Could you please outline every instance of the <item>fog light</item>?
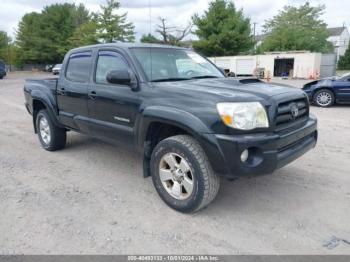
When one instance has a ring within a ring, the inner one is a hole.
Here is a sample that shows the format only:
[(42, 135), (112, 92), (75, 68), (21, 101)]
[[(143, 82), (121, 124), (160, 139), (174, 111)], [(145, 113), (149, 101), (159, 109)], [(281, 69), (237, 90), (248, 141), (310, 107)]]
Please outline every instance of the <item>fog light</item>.
[(241, 156), (241, 160), (242, 162), (246, 162), (248, 159), (249, 155), (249, 151), (246, 149), (242, 152)]

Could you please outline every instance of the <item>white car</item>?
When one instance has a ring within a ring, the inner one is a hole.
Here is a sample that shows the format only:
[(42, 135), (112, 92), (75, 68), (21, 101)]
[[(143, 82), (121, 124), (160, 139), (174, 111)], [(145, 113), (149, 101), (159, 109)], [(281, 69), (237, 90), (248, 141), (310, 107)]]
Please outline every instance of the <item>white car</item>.
[(63, 64), (57, 64), (52, 68), (52, 72), (54, 75), (58, 75), (60, 72), (62, 65)]

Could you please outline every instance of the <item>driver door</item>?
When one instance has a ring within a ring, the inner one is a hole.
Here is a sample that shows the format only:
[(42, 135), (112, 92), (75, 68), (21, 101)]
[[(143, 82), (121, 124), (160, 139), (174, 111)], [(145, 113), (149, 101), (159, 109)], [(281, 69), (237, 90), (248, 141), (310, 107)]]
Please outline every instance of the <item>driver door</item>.
[(88, 107), (90, 119), (90, 131), (93, 136), (119, 144), (134, 145), (134, 130), (136, 117), (140, 103), (138, 92), (132, 91), (129, 85), (113, 84), (108, 83), (106, 79), (107, 74), (112, 70), (131, 69), (127, 61), (122, 54), (116, 51), (102, 51), (100, 50), (97, 55), (97, 61), (94, 78), (94, 82), (89, 89), (89, 96)]

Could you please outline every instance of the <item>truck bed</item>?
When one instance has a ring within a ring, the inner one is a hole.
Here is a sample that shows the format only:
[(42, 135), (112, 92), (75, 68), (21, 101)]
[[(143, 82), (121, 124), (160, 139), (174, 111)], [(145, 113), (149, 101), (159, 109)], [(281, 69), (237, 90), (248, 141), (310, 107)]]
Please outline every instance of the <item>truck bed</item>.
[(37, 97), (43, 97), (43, 95), (48, 99), (54, 104), (56, 104), (56, 90), (58, 79), (59, 78), (47, 78), (43, 79), (26, 79), (24, 86), (25, 102), (25, 104), (29, 112), (32, 113), (28, 108), (32, 108), (33, 99)]

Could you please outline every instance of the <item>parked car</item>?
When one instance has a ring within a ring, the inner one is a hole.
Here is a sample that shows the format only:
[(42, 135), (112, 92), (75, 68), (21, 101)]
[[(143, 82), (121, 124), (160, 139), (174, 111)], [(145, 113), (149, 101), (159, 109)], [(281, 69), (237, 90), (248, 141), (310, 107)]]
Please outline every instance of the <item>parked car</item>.
[(49, 151), (64, 149), (66, 142), (66, 132), (71, 130), (87, 134), (116, 144), (129, 146), (143, 155), (144, 177), (151, 176), (156, 190), (167, 205), (181, 212), (193, 212), (205, 207), (215, 198), (220, 186), (220, 176), (232, 180), (239, 177), (247, 177), (268, 174), (286, 165), (316, 146), (317, 137), (317, 119), (309, 113), (308, 96), (300, 89), (268, 84), (256, 80), (228, 78), (210, 61), (189, 49), (158, 45), (136, 44), (121, 44), (117, 43), (83, 47), (71, 50), (65, 57), (59, 79), (27, 80), (24, 85), (25, 103), (27, 109), (32, 116), (35, 131), (43, 148)]
[(57, 64), (52, 68), (52, 72), (54, 75), (58, 75), (60, 73), (62, 66), (62, 64)]
[(350, 103), (350, 73), (349, 73), (339, 77), (326, 78), (311, 82), (304, 85), (303, 89), (307, 94), (311, 102), (318, 106), (323, 107), (329, 107), (336, 103)]
[(48, 72), (52, 72), (53, 67), (55, 66), (51, 64), (47, 64), (44, 69), (44, 71)]
[(5, 75), (6, 77), (6, 68), (5, 64), (1, 59), (0, 61), (0, 79), (2, 79)]

